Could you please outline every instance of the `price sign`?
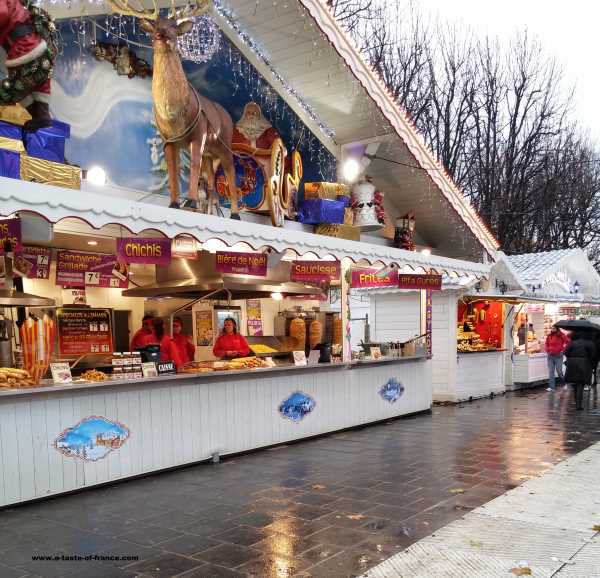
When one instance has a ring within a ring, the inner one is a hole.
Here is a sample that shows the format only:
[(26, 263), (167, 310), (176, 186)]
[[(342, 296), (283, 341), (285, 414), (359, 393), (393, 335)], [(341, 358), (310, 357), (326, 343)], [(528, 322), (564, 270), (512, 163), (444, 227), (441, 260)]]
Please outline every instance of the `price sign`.
[(88, 285), (99, 285), (100, 281), (100, 273), (96, 271), (94, 272), (86, 272), (85, 275), (85, 284)]
[(176, 374), (176, 369), (175, 365), (173, 361), (167, 361), (161, 362), (156, 363), (157, 370), (159, 375), (167, 375)]

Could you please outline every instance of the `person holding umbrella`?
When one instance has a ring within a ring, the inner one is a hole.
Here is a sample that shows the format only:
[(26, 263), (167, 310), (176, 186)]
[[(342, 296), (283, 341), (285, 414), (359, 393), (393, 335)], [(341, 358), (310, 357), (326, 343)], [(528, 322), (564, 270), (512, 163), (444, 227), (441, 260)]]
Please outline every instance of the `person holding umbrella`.
[(573, 384), (575, 389), (576, 410), (583, 410), (583, 394), (584, 386), (591, 383), (593, 368), (593, 362), (596, 358), (596, 347), (594, 343), (585, 332), (578, 330), (573, 334), (571, 342), (567, 347), (565, 351), (565, 355), (567, 359), (567, 368), (565, 378), (566, 381)]

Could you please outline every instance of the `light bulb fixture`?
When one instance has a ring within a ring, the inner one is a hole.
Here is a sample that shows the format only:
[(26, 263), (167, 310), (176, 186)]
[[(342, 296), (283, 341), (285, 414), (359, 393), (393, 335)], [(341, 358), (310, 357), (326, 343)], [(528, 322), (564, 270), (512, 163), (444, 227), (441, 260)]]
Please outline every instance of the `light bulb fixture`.
[(94, 166), (86, 171), (86, 180), (90, 183), (97, 186), (104, 186), (106, 183), (106, 173), (104, 169), (98, 166)]
[(426, 256), (430, 256), (431, 254), (431, 249), (427, 248), (425, 248), (421, 250), (421, 253)]
[(271, 298), (275, 301), (279, 301), (283, 300), (283, 296), (282, 293), (278, 292), (274, 292), (272, 293), (271, 294)]
[(90, 246), (96, 246), (98, 245), (98, 241), (92, 240), (88, 241), (87, 240), (87, 244)]
[(354, 158), (348, 158), (344, 163), (342, 169), (343, 175), (345, 180), (351, 183), (356, 180), (359, 175), (361, 171), (361, 166), (359, 162)]

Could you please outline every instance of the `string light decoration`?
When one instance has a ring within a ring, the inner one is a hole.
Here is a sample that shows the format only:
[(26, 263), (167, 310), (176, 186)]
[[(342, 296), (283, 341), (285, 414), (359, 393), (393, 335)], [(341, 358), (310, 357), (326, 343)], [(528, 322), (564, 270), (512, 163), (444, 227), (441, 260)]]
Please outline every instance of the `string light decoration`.
[(295, 98), (295, 99), (308, 116), (330, 140), (334, 140), (335, 136), (335, 132), (320, 118), (312, 106), (306, 102), (294, 87), (288, 83), (278, 71), (272, 63), (270, 59), (261, 49), (251, 36), (243, 30), (237, 21), (234, 14), (226, 8), (217, 0), (213, 0), (213, 6), (215, 10), (223, 19), (232, 30), (241, 38), (244, 43), (253, 53), (269, 70), (273, 76), (283, 87), (287, 93)]
[(203, 63), (211, 60), (218, 51), (221, 43), (221, 33), (219, 28), (215, 21), (207, 14), (203, 14), (192, 18), (193, 25), (190, 32), (178, 37), (178, 50), (182, 58), (197, 63)]

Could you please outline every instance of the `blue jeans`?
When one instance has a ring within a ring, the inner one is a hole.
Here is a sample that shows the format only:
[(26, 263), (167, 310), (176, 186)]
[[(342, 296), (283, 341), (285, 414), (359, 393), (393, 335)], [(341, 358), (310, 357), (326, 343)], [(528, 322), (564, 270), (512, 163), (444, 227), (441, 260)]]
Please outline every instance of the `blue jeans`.
[(555, 372), (557, 373), (559, 378), (564, 381), (563, 368), (563, 354), (552, 355), (548, 354), (547, 356), (547, 360), (549, 376), (549, 386), (551, 389), (555, 389)]

